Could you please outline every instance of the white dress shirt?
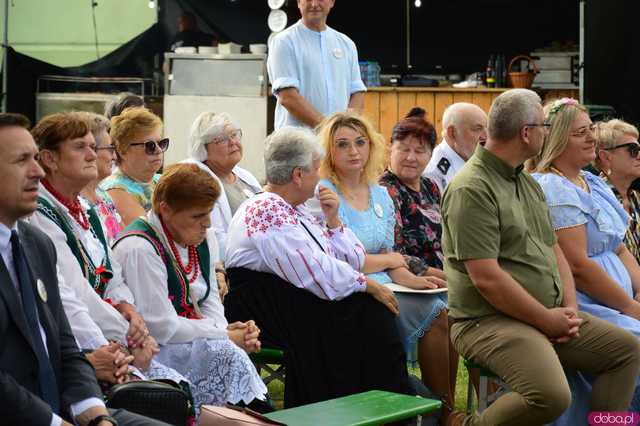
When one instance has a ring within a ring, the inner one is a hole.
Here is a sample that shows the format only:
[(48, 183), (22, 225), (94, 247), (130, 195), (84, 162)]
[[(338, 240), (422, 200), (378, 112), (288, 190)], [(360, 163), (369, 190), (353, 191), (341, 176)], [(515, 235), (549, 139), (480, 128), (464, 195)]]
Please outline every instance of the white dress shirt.
[[(437, 184), (442, 196), (447, 185), (464, 165), (465, 161), (460, 155), (453, 150), (445, 138), (433, 150), (431, 158), (422, 176), (430, 178)], [(446, 159), (449, 163), (441, 164), (442, 159)]]
[[(0, 254), (2, 258), (16, 290), (19, 298), (21, 300), (21, 294), (18, 288), (18, 281), (14, 263), (13, 262), (13, 256), (10, 239), (12, 230), (17, 230), (17, 225), (14, 225), (11, 229), (0, 222)], [(105, 407), (104, 403), (100, 399), (92, 397), (70, 405), (73, 417), (92, 407), (99, 406)], [(38, 325), (43, 342), (44, 348), (48, 355), (47, 341), (46, 334), (38, 318)], [(52, 412), (51, 426), (61, 426), (63, 419), (56, 414)], [(58, 271), (58, 280), (60, 285), (62, 278)]]

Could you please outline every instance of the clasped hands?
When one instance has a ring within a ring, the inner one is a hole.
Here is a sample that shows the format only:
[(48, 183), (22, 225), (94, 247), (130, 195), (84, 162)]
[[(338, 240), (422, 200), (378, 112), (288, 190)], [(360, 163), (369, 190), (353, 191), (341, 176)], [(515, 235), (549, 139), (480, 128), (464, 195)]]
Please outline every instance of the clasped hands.
[(228, 336), (234, 343), (248, 353), (252, 353), (259, 352), (261, 348), (261, 343), (259, 339), (260, 330), (252, 319), (246, 322), (234, 322), (228, 325), (227, 330)]

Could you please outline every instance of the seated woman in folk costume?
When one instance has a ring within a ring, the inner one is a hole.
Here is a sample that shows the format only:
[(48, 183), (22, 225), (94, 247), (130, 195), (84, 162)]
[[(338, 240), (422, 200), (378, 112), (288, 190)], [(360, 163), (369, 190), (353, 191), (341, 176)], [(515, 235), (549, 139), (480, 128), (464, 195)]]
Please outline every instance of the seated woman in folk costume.
[[(122, 352), (130, 352), (133, 357), (132, 364), (150, 378), (169, 378), (179, 382), (186, 379), (178, 373), (152, 359), (159, 349), (154, 339), (150, 336), (144, 321), (135, 308), (133, 296), (124, 282), (119, 265), (113, 260), (102, 225), (95, 210), (84, 201), (80, 201), (79, 195), (84, 186), (97, 177), (95, 143), (86, 114), (78, 113), (61, 113), (47, 116), (36, 125), (32, 132), (40, 151), (40, 162), (47, 174), (39, 186), (38, 209), (30, 219), (31, 223), (44, 231), (52, 240), (57, 250), (57, 265), (62, 278), (60, 282), (60, 292), (64, 309), (75, 337), (82, 349), (95, 351), (96, 358), (103, 357), (121, 359)], [(109, 377), (98, 377), (112, 383), (121, 382), (127, 379), (126, 368)], [(116, 342), (120, 348), (116, 348), (111, 342)]]
[(338, 217), (338, 197), (325, 187), (319, 190), (318, 199), (327, 219), (326, 226), (320, 225), (301, 204), (313, 196), (319, 178), (318, 169), (323, 153), (316, 137), (308, 131), (286, 127), (275, 131), (266, 141), (265, 158), (267, 184), (263, 193), (254, 196), (241, 205), (232, 219), (228, 232), (226, 261), (231, 290), (225, 299), (225, 309), (230, 320), (254, 319), (260, 324), (266, 345), (282, 348), (285, 354), (285, 406), (290, 407), (375, 389), (409, 393), (404, 349), (393, 320), (398, 311), (397, 302), (391, 291), (367, 278), (359, 272), (365, 257), (364, 249), (353, 233), (342, 225)]
[(138, 308), (147, 321), (151, 333), (161, 345), (158, 359), (176, 369), (194, 385), (196, 405), (207, 404), (243, 403), (260, 411), (270, 410), (264, 401), (267, 390), (246, 352), (260, 351), (259, 330), (253, 321), (227, 323), (221, 298), (226, 291), (224, 272), (220, 269), (218, 245), (211, 225), (210, 214), (220, 192), (219, 184), (205, 171), (193, 164), (176, 164), (167, 168), (158, 182), (153, 198), (152, 209), (148, 214), (133, 221), (123, 232), (114, 245), (115, 260), (122, 265), (124, 277), (136, 298)]

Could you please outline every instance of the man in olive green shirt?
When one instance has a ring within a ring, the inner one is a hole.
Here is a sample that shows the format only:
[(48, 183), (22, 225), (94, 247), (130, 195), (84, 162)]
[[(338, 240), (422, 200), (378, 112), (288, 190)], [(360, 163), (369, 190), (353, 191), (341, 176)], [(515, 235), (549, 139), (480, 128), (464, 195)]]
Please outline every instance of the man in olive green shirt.
[[(557, 243), (542, 190), (522, 168), (525, 160), (539, 153), (543, 145), (546, 128), (539, 96), (530, 90), (514, 89), (501, 94), (494, 102), (489, 113), (489, 138), (485, 146), (478, 146), (473, 156), (447, 187), (442, 204), (445, 271), (448, 280), (450, 316), (453, 320), (451, 337), (455, 347), (462, 355), (490, 369), (504, 380), (513, 391), (500, 398), (481, 414), (467, 417), (464, 425), (537, 425), (551, 422), (561, 415), (571, 402), (571, 394), (562, 366), (596, 375), (592, 390), (591, 409), (595, 411), (623, 411), (628, 409), (640, 368), (640, 347), (634, 335), (604, 321), (577, 310), (574, 281), (566, 260)], [(576, 424), (586, 424), (588, 419), (575, 419)]]

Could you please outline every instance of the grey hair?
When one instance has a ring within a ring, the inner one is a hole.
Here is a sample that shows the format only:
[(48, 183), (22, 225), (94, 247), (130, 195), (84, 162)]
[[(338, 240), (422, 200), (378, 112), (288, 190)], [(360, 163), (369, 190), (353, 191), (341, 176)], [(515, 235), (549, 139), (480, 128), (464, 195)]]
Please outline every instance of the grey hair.
[(106, 117), (102, 115), (92, 112), (83, 111), (79, 111), (75, 113), (78, 114), (85, 119), (86, 119), (97, 146), (101, 146), (104, 142), (101, 137), (102, 136), (102, 132), (106, 132), (108, 135), (111, 125), (110, 120)]
[(309, 130), (290, 126), (285, 126), (273, 132), (265, 141), (265, 150), (264, 157), (267, 183), (282, 185), (289, 183), (292, 179), (292, 172), (296, 167), (300, 167), (307, 171), (311, 170), (314, 161), (321, 160), (324, 156), (324, 151), (317, 136)]
[(516, 137), (519, 133), (521, 128), (527, 124), (535, 122), (539, 113), (541, 106), (541, 99), (539, 95), (528, 89), (522, 89), (512, 89), (502, 93), (493, 102), (488, 117), (488, 129), (489, 137), (494, 140), (505, 141)]
[(481, 108), (474, 104), (465, 102), (458, 102), (448, 106), (444, 111), (442, 117), (442, 134), (446, 136), (447, 129), (452, 126), (459, 132), (463, 130), (462, 126), (465, 121), (465, 113), (471, 109), (476, 109), (481, 111), (484, 113)]
[(194, 121), (190, 129), (188, 153), (189, 157), (198, 161), (205, 161), (208, 155), (206, 149), (206, 145), (216, 138), (225, 135), (227, 125), (237, 129), (239, 128), (233, 120), (230, 115), (224, 112), (220, 113), (210, 112), (207, 111), (200, 114)]

